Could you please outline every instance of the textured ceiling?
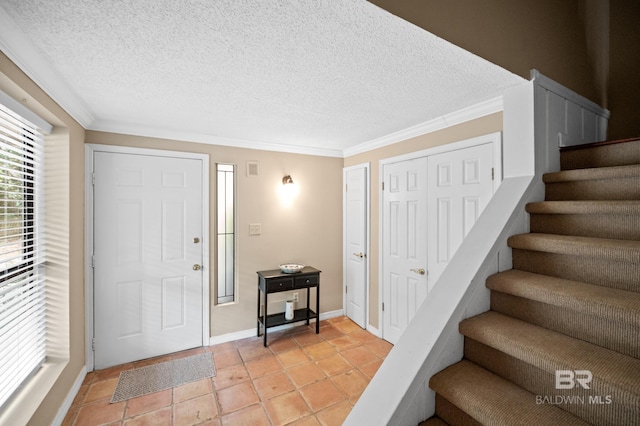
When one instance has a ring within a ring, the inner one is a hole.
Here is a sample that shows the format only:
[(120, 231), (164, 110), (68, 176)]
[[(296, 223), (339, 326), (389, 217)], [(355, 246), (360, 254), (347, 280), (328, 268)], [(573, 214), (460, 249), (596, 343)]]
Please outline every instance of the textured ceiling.
[(521, 78), (443, 40), (363, 0), (48, 0), (0, 0), (0, 48), (86, 128), (266, 149), (338, 155), (351, 148), (501, 95), (505, 89), (523, 83)]

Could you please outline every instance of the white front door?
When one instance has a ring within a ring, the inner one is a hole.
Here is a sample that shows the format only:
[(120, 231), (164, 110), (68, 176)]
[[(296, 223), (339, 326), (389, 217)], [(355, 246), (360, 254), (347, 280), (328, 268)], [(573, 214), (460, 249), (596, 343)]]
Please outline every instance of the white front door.
[(94, 152), (94, 324), (95, 368), (99, 369), (203, 345), (203, 277), (201, 268), (203, 253), (202, 183), (203, 161), (199, 159), (105, 152)]
[(383, 289), (383, 338), (395, 344), (427, 295), (427, 232), (427, 157), (417, 159), (384, 165), (383, 174), (384, 183), (383, 198), (383, 269), (382, 285)]
[(428, 261), (429, 291), (433, 288), (444, 269), (493, 195), (493, 145), (489, 143), (474, 146), (428, 157), (428, 205), (427, 209), (428, 223)]
[(367, 309), (366, 305), (367, 279), (367, 207), (368, 199), (367, 176), (368, 167), (364, 166), (345, 170), (345, 250), (346, 278), (345, 285), (346, 315), (361, 327), (366, 329), (366, 315)]

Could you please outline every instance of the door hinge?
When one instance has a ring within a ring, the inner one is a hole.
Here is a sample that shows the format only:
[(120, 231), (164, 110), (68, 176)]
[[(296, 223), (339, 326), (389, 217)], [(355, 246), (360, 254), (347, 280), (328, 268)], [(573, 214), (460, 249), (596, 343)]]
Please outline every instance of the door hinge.
[(91, 260), (91, 267), (94, 268), (95, 268), (95, 257), (96, 256), (92, 255)]
[(345, 293), (348, 293), (348, 286), (345, 286)]
[(491, 180), (494, 180), (494, 168), (491, 168)]
[(92, 351), (95, 351), (95, 338), (93, 338), (92, 341)]
[(92, 176), (92, 185), (95, 185), (95, 174), (93, 171)]
[(345, 184), (345, 192), (348, 192), (348, 184)]
[(386, 310), (385, 309), (384, 302), (382, 302), (382, 311)]
[(382, 183), (382, 189), (384, 192), (385, 185), (384, 184), (384, 180)]

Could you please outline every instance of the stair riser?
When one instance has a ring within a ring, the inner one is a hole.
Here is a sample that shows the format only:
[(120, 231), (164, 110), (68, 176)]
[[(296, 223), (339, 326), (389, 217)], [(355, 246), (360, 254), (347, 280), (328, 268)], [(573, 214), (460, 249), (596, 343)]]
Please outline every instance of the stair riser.
[(560, 156), (561, 160), (561, 169), (566, 170), (587, 168), (619, 166), (636, 164), (640, 164), (640, 142), (630, 142), (600, 146), (586, 149), (563, 151)]
[[(491, 425), (540, 425), (589, 426), (585, 421), (554, 405), (535, 404), (535, 396), (519, 386), (506, 380), (467, 360), (463, 360), (430, 377), (429, 386), (440, 396), (482, 424)], [(449, 421), (453, 424), (458, 424), (456, 418), (452, 417)], [(456, 416), (455, 412), (450, 416)]]
[(612, 261), (607, 259), (541, 252), (517, 249), (513, 249), (513, 268), (525, 271), (597, 285), (631, 291), (640, 292), (640, 264), (630, 262)]
[(491, 310), (552, 330), (640, 359), (640, 326), (619, 321), (601, 319), (588, 310), (579, 312), (499, 292), (491, 291)]
[(567, 182), (547, 183), (545, 186), (545, 201), (593, 200), (635, 200), (640, 199), (640, 178), (634, 177), (601, 180), (571, 181)]
[[(562, 370), (566, 369), (581, 370), (584, 366), (558, 366), (549, 372), (540, 369), (476, 341), (472, 339), (465, 337), (464, 349), (466, 358), (476, 363), (486, 369), (522, 387), (532, 393), (534, 398), (539, 397), (534, 403), (549, 401), (569, 412), (593, 424), (606, 425), (617, 425), (621, 424), (636, 425), (640, 424), (638, 417), (637, 396), (616, 393), (616, 387), (601, 383), (596, 376), (589, 384), (591, 389), (584, 389), (579, 385), (572, 389), (556, 389), (555, 378), (555, 369)], [(611, 404), (601, 404), (589, 403), (591, 397), (593, 401), (604, 400), (610, 395)], [(562, 401), (572, 401), (569, 403), (562, 403)], [(630, 399), (636, 403), (629, 403)]]
[(595, 214), (591, 215), (571, 214), (538, 214), (534, 213), (530, 215), (530, 231), (536, 233), (543, 233), (563, 235), (569, 235), (600, 238), (604, 238), (628, 240), (640, 240), (640, 217), (629, 215), (613, 215)]
[(450, 425), (471, 426), (481, 426), (482, 424), (474, 419), (445, 398), (438, 394), (436, 394), (436, 415)]

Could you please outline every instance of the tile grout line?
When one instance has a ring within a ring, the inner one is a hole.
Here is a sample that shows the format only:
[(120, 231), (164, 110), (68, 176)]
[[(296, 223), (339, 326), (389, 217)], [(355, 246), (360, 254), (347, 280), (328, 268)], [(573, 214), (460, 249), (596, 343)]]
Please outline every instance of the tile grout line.
[[(328, 338), (322, 335), (316, 335), (303, 327), (282, 333), (274, 334), (272, 346), (264, 349), (256, 343), (261, 343), (261, 339), (249, 338), (234, 342), (229, 342), (213, 346), (197, 348), (169, 355), (172, 360), (197, 353), (211, 352), (215, 362), (216, 354), (229, 353), (229, 364), (222, 367), (215, 365), (218, 372), (240, 366), (247, 378), (237, 383), (231, 380), (221, 388), (217, 389), (215, 377), (209, 378), (207, 384), (211, 391), (204, 394), (193, 395), (183, 401), (176, 402), (176, 388), (171, 389), (169, 405), (157, 407), (128, 416), (132, 400), (126, 400), (118, 423), (130, 420), (162, 410), (169, 409), (170, 421), (176, 422), (176, 407), (180, 404), (201, 397), (210, 393), (214, 399), (217, 414), (212, 418), (219, 420), (254, 406), (259, 406), (271, 426), (276, 424), (267, 407), (268, 402), (283, 395), (294, 393), (303, 401), (308, 414), (299, 418), (313, 417), (320, 421), (317, 415), (327, 412), (341, 404), (345, 403), (352, 408), (365, 390), (359, 390), (354, 393), (340, 385), (340, 376), (355, 373), (368, 384), (372, 378), (366, 371), (377, 370), (393, 346), (375, 337), (369, 338), (362, 329), (350, 326), (342, 327), (336, 325), (349, 320), (345, 318), (340, 321), (321, 324), (332, 337)], [(91, 394), (92, 386), (114, 378), (115, 374), (137, 364), (149, 365), (160, 361), (161, 357), (155, 360), (149, 360), (112, 367), (114, 371), (91, 372), (83, 384), (82, 389), (73, 405), (74, 412), (70, 418), (71, 424), (76, 424), (83, 408), (100, 403), (100, 398), (86, 404), (86, 400)], [(218, 392), (229, 388), (248, 381), (257, 401), (224, 414)], [(324, 380), (338, 391), (341, 398), (315, 411), (301, 391), (306, 387), (316, 384)], [(280, 374), (291, 390), (265, 397), (258, 390), (259, 379)], [(323, 375), (299, 385), (291, 375), (293, 369), (307, 364), (311, 365)], [(337, 356), (348, 366), (345, 371), (337, 370), (333, 374), (321, 365), (322, 361)], [(249, 368), (252, 362), (273, 358), (278, 368), (270, 371), (267, 365), (264, 372)], [(306, 359), (299, 361), (292, 359), (292, 363), (288, 363), (282, 355), (299, 349)], [(339, 339), (350, 335), (354, 343), (345, 345), (330, 341)], [(356, 359), (357, 353), (370, 355), (372, 360)], [(277, 339), (283, 339), (283, 344), (283, 349), (277, 349)], [(370, 346), (381, 341), (379, 350)], [(354, 353), (352, 357), (343, 355), (350, 351)], [(364, 370), (369, 365), (371, 369)], [(216, 346), (222, 350), (217, 351)]]

